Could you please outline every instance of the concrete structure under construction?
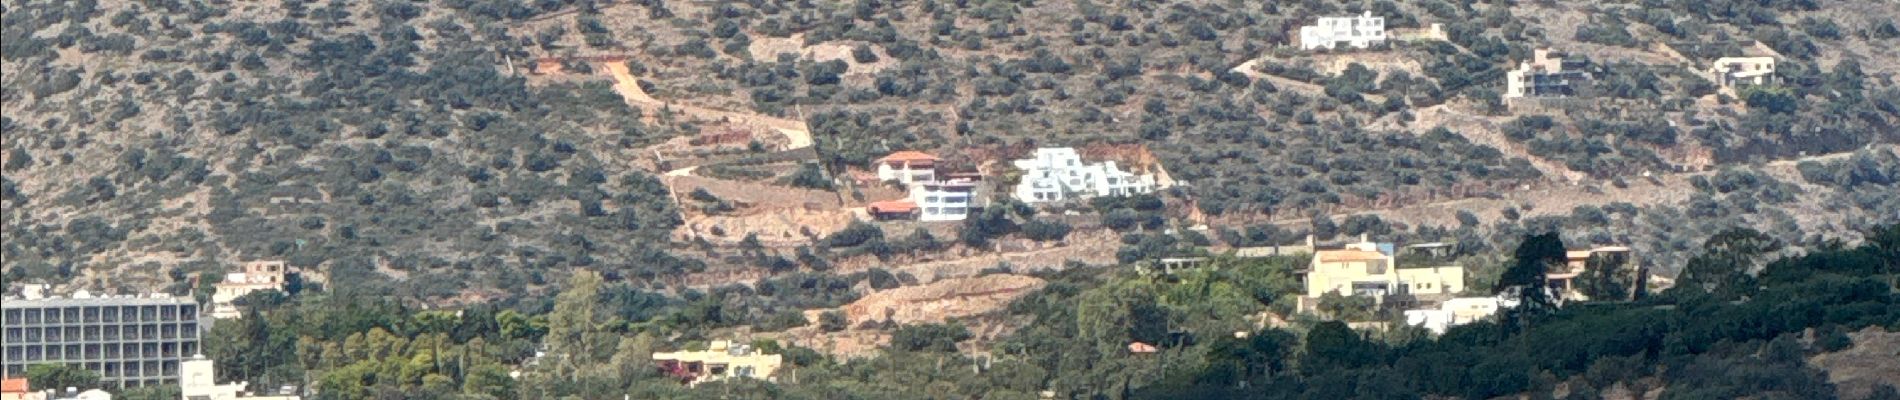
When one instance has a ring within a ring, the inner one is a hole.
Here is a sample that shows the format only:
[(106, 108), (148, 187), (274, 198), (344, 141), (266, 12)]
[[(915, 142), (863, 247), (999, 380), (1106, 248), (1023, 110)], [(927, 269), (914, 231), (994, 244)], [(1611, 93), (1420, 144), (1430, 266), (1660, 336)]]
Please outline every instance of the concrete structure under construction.
[(131, 387), (179, 383), (181, 362), (200, 351), (199, 308), (191, 299), (160, 295), (94, 297), (82, 291), (70, 297), (54, 298), (38, 296), (34, 291), (23, 297), (6, 297), (0, 306), (0, 339), (0, 375), (7, 377), (24, 377), (27, 365), (61, 363), (97, 372), (107, 386)]
[(232, 319), (241, 317), (242, 313), (234, 304), (235, 300), (247, 294), (264, 290), (283, 290), (286, 280), (287, 266), (281, 261), (258, 261), (245, 264), (244, 271), (226, 274), (223, 281), (214, 285), (216, 289), (212, 296), (211, 317), (217, 319)]
[(1588, 65), (1587, 61), (1567, 59), (1561, 55), (1553, 56), (1548, 49), (1536, 49), (1531, 60), (1520, 62), (1516, 70), (1506, 71), (1506, 90), (1502, 97), (1511, 98), (1538, 97), (1569, 97), (1577, 95), (1581, 86), (1588, 82), (1591, 77), (1583, 69)]
[(1736, 95), (1736, 89), (1741, 87), (1772, 84), (1775, 80), (1775, 69), (1776, 59), (1772, 57), (1723, 57), (1714, 61), (1707, 72), (1710, 79), (1716, 83), (1725, 94)]

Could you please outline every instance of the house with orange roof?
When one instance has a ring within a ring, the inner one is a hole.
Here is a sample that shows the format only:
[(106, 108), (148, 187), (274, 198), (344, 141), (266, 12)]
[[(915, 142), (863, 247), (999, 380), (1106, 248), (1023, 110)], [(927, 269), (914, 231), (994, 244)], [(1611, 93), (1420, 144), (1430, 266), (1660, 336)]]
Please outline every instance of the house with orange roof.
[(7, 378), (0, 381), (0, 400), (25, 400), (30, 392), (30, 386), (27, 378)]
[(872, 218), (878, 220), (905, 220), (917, 218), (916, 212), (918, 208), (917, 204), (907, 199), (899, 200), (880, 201), (872, 202), (867, 205), (867, 209)]
[(915, 182), (936, 180), (936, 168), (940, 158), (927, 153), (916, 151), (899, 151), (890, 154), (876, 161), (878, 179), (884, 181), (896, 181), (907, 185)]
[(1397, 265), (1392, 244), (1372, 243), (1362, 236), (1360, 242), (1347, 244), (1339, 249), (1316, 250), (1307, 269), (1297, 272), (1306, 288), (1305, 298), (1301, 301), (1302, 309), (1308, 309), (1310, 305), (1317, 305), (1316, 299), (1328, 293), (1337, 293), (1347, 296), (1370, 296), (1381, 303), (1394, 296), (1410, 299), (1420, 296), (1447, 297), (1462, 292), (1465, 288), (1465, 272), (1462, 266), (1444, 265), (1405, 267)]

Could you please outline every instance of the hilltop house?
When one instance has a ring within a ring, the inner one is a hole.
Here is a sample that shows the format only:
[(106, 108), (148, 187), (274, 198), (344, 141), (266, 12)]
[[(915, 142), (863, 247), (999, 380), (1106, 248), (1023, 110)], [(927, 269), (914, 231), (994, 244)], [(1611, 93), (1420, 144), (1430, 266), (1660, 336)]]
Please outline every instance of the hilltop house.
[(1304, 26), (1299, 29), (1300, 44), (1303, 50), (1312, 50), (1320, 48), (1331, 49), (1344, 46), (1362, 49), (1384, 42), (1387, 37), (1383, 17), (1373, 17), (1369, 10), (1361, 16), (1353, 17), (1320, 17), (1316, 25)]
[(1049, 202), (1100, 196), (1114, 196), (1131, 195), (1152, 192), (1156, 186), (1154, 175), (1132, 173), (1123, 170), (1113, 161), (1084, 164), (1074, 148), (1060, 148), (1041, 148), (1036, 151), (1033, 158), (1016, 160), (1012, 163), (1024, 173), (1014, 192), (1016, 198), (1027, 203)]
[(1579, 86), (1589, 81), (1590, 75), (1582, 69), (1588, 65), (1586, 60), (1571, 61), (1562, 56), (1552, 57), (1548, 49), (1536, 49), (1531, 60), (1520, 62), (1516, 70), (1506, 71), (1506, 91), (1503, 97), (1510, 98), (1537, 97), (1567, 97), (1576, 95)]
[(1347, 244), (1342, 249), (1316, 250), (1308, 269), (1297, 271), (1307, 291), (1301, 301), (1301, 309), (1308, 309), (1316, 304), (1317, 299), (1327, 293), (1334, 292), (1348, 296), (1370, 296), (1380, 303), (1395, 299), (1405, 303), (1420, 296), (1441, 297), (1453, 295), (1464, 290), (1465, 280), (1463, 266), (1434, 264), (1423, 267), (1400, 267), (1396, 263), (1392, 244), (1372, 243), (1362, 237), (1360, 242)]
[(228, 319), (241, 318), (242, 314), (233, 302), (244, 295), (263, 290), (284, 290), (286, 267), (284, 261), (258, 261), (249, 263), (243, 267), (244, 271), (226, 274), (223, 281), (214, 285), (216, 289), (212, 296), (211, 317), (218, 319)]
[(933, 155), (916, 151), (898, 151), (877, 160), (877, 176), (880, 181), (895, 181), (905, 184), (921, 181), (930, 181), (936, 179), (936, 163), (941, 160)]
[(1774, 82), (1775, 65), (1776, 61), (1774, 57), (1724, 57), (1715, 60), (1707, 72), (1711, 80), (1716, 83), (1724, 92), (1733, 95), (1737, 88), (1756, 85), (1766, 85)]
[(721, 340), (711, 342), (706, 351), (657, 352), (651, 355), (662, 373), (678, 379), (691, 387), (701, 383), (733, 378), (748, 378), (775, 381), (773, 376), (783, 363), (782, 356), (777, 354), (763, 354), (754, 350), (750, 345), (734, 344)]

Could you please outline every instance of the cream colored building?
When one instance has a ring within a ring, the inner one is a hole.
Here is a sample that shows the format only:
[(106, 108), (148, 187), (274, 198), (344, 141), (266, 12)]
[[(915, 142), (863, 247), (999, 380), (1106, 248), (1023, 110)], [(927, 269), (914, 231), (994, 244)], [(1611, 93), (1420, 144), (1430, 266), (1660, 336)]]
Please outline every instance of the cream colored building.
[(876, 173), (880, 181), (897, 181), (904, 184), (936, 180), (936, 164), (941, 160), (937, 157), (926, 153), (915, 151), (899, 151), (890, 154), (876, 161)]
[(692, 387), (701, 383), (736, 378), (748, 378), (775, 381), (774, 375), (783, 363), (782, 356), (777, 354), (763, 354), (744, 344), (733, 344), (728, 341), (712, 341), (705, 351), (660, 352), (652, 354), (652, 358), (663, 372), (678, 379)]
[(283, 290), (287, 268), (283, 261), (257, 261), (245, 264), (243, 272), (236, 272), (225, 275), (224, 280), (214, 285), (216, 289), (212, 296), (212, 304), (211, 317), (218, 319), (230, 319), (241, 318), (242, 312), (232, 303), (237, 299), (247, 294), (263, 290)]
[(1343, 295), (1387, 296), (1392, 295), (1447, 295), (1462, 292), (1465, 286), (1464, 268), (1454, 265), (1407, 268), (1397, 266), (1389, 248), (1381, 250), (1380, 245), (1366, 241), (1362, 237), (1362, 242), (1347, 244), (1343, 249), (1315, 251), (1309, 268), (1302, 272), (1308, 297), (1317, 298), (1329, 292), (1337, 292)]
[(215, 383), (215, 361), (206, 358), (200, 354), (181, 364), (180, 394), (183, 400), (233, 400), (242, 399), (265, 400), (299, 400), (299, 396), (291, 395), (265, 396), (254, 396), (245, 392), (247, 382), (220, 384)]

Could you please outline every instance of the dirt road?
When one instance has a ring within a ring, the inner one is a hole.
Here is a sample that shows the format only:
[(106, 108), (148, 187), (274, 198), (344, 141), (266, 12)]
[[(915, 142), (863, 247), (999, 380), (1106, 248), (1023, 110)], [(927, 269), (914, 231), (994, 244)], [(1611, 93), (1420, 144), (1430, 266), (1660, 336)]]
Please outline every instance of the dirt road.
[(783, 151), (813, 146), (813, 139), (805, 122), (756, 114), (720, 110), (684, 104), (670, 103), (652, 97), (640, 87), (637, 80), (624, 63), (608, 62), (603, 64), (607, 73), (616, 81), (614, 88), (627, 102), (631, 106), (645, 110), (656, 110), (663, 109), (697, 118), (709, 120), (725, 120), (744, 125), (771, 130), (785, 136), (788, 142)]
[[(1275, 87), (1285, 90), (1293, 90), (1303, 92), (1309, 95), (1326, 97), (1325, 88), (1320, 85), (1296, 80), (1259, 71), (1256, 66), (1260, 60), (1256, 58), (1245, 62), (1235, 67), (1231, 71), (1244, 75), (1252, 79), (1260, 80), (1265, 79)], [(1378, 104), (1386, 101), (1386, 97), (1378, 94), (1362, 93), (1361, 95), (1367, 102)]]

